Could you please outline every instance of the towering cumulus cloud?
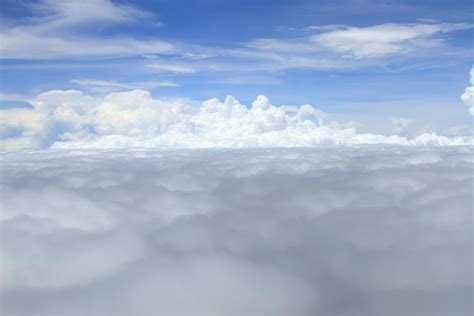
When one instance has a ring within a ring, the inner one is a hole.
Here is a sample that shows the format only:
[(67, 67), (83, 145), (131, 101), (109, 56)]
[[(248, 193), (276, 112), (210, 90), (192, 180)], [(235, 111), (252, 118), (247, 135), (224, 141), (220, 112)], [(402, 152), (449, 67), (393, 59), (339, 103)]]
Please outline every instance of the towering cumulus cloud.
[(465, 90), (464, 94), (462, 94), (461, 99), (465, 104), (468, 108), (470, 113), (474, 116), (474, 67), (472, 67), (470, 71), (470, 82), (471, 86), (467, 87)]
[[(371, 146), (294, 149), (130, 150), (61, 150), (4, 152), (1, 187), (2, 207), (0, 222), (1, 269), (0, 314), (5, 315), (351, 315), (470, 315), (473, 294), (472, 221), (473, 147), (409, 147)], [(205, 108), (215, 115), (215, 107), (221, 107), (217, 120), (230, 109), (246, 110), (229, 97), (225, 103), (210, 101)], [(272, 109), (265, 98), (259, 98), (251, 111)], [(263, 127), (276, 128), (282, 121), (270, 121)]]
[[(125, 147), (172, 148), (200, 148), (283, 147), (307, 147), (320, 145), (357, 144), (446, 145), (460, 145), (472, 143), (472, 138), (463, 137), (451, 138), (426, 133), (412, 139), (396, 135), (388, 136), (369, 134), (357, 134), (354, 128), (333, 127), (341, 124), (325, 124), (323, 119), (324, 113), (307, 104), (297, 107), (275, 106), (263, 95), (258, 96), (249, 108), (230, 95), (223, 102), (216, 98), (205, 101), (200, 107), (191, 105), (189, 101), (181, 99), (166, 101), (155, 99), (147, 91), (139, 90), (112, 93), (102, 98), (95, 98), (75, 90), (55, 90), (42, 93), (29, 101), (33, 109), (11, 109), (1, 110), (1, 123), (2, 147), (7, 149), (23, 147), (86, 148), (121, 148)], [(463, 98), (471, 102), (470, 87)]]

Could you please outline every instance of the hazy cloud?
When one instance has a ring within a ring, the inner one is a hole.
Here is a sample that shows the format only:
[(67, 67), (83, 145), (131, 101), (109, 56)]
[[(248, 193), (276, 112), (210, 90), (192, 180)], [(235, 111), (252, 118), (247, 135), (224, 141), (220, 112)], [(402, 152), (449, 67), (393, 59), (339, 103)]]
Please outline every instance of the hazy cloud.
[(380, 57), (393, 54), (405, 53), (415, 48), (432, 47), (438, 46), (442, 44), (443, 40), (439, 35), (449, 33), (454, 31), (472, 28), (473, 24), (461, 23), (453, 24), (443, 23), (437, 24), (433, 23), (425, 24), (418, 23), (412, 24), (397, 24), (391, 23), (365, 27), (346, 27), (342, 29), (333, 30), (312, 36), (311, 41), (334, 51), (342, 54), (346, 57), (352, 57), (358, 59)]
[(456, 31), (474, 28), (473, 24), (465, 23), (387, 23), (363, 27), (340, 25), (330, 25), (310, 26), (296, 31), (294, 35), (284, 38), (262, 38), (253, 40), (245, 44), (246, 48), (231, 50), (223, 54), (262, 61), (260, 67), (264, 67), (268, 70), (299, 68), (313, 68), (320, 69), (357, 67), (372, 65), (392, 57), (416, 55), (427, 53), (435, 48), (443, 48), (446, 52), (446, 36)]
[(356, 147), (309, 149), (182, 150), (177, 151), (149, 150), (106, 151), (102, 150), (14, 152), (2, 153), (1, 212), (1, 313), (7, 315), (168, 315), (172, 314), (229, 315), (470, 315), (472, 311), (473, 277), (472, 241), (473, 147), (412, 147), (360, 146)]
[(404, 132), (406, 128), (411, 122), (411, 120), (407, 118), (401, 117), (392, 117), (391, 120), (394, 134), (400, 134)]
[(124, 35), (108, 36), (101, 36), (96, 33), (88, 33), (86, 27), (98, 25), (108, 26), (120, 23), (129, 23), (146, 18), (154, 18), (151, 14), (140, 10), (132, 6), (121, 4), (107, 0), (90, 0), (76, 1), (42, 0), (37, 2), (25, 4), (30, 10), (33, 17), (5, 22), (0, 33), (2, 40), (2, 46), (0, 50), (0, 57), (11, 59), (25, 58), (36, 59), (92, 57), (103, 56), (129, 56), (147, 54), (168, 53), (174, 50), (174, 46), (167, 42), (156, 39), (148, 40), (143, 40)]
[(81, 79), (74, 79), (70, 80), (70, 82), (77, 85), (89, 87), (88, 88), (93, 91), (104, 92), (108, 92), (118, 90), (149, 89), (160, 87), (170, 87), (177, 86), (177, 84), (172, 82), (166, 81), (158, 81), (136, 82), (132, 82), (128, 83), (118, 82), (114, 80), (104, 80), (90, 79), (85, 78)]
[(147, 66), (157, 72), (162, 72), (181, 73), (192, 73), (196, 71), (196, 70), (189, 66), (185, 65), (168, 63), (151, 63), (153, 64), (148, 64)]

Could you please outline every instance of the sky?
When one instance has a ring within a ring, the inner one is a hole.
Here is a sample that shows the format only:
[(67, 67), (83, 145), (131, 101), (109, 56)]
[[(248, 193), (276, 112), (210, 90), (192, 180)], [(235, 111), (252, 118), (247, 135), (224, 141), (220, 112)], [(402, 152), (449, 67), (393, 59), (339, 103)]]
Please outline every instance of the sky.
[(349, 0), (345, 1), (171, 0), (141, 1), (107, 0), (0, 0), (0, 315), (311, 315), (334, 316), (375, 315), (473, 315), (473, 247), (474, 127), (473, 0), (393, 1)]
[[(404, 135), (414, 137), (425, 132), (454, 136), (472, 134), (472, 118), (460, 98), (469, 84), (469, 72), (473, 63), (473, 1), (224, 1), (123, 1), (101, 0), (68, 1), (50, 0), (26, 1), (2, 0), (0, 14), (1, 33), (0, 60), (0, 105), (2, 109), (21, 108), (32, 109), (35, 98), (45, 92), (57, 90), (75, 90), (95, 98), (102, 98), (113, 92), (140, 90), (149, 92), (151, 97), (164, 101), (187, 100), (188, 104), (197, 104), (212, 98), (222, 99), (231, 94), (249, 108), (258, 95), (264, 95), (277, 105), (294, 106), (308, 104), (327, 114), (326, 119), (354, 126), (361, 132), (391, 134), (399, 132), (398, 124), (404, 125)], [(25, 127), (13, 126), (2, 134), (9, 137)], [(472, 91), (468, 103), (472, 101)]]

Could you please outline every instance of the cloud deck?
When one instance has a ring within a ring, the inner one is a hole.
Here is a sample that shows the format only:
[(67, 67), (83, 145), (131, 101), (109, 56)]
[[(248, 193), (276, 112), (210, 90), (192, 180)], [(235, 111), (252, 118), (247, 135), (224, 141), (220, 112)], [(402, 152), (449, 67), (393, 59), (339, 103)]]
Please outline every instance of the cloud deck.
[(295, 149), (191, 150), (63, 150), (2, 152), (1, 273), (1, 311), (6, 315), (145, 315), (149, 314), (262, 315), (392, 315), (468, 315), (472, 310), (472, 189), (474, 182), (472, 147), (409, 147), (376, 145), (371, 146)]

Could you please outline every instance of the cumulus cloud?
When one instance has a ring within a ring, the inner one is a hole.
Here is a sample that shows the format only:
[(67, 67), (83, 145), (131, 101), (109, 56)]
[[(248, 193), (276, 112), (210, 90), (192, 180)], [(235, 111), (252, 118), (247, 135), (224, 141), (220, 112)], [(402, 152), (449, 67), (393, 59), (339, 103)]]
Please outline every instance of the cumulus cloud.
[(461, 95), (461, 99), (468, 108), (470, 114), (474, 116), (474, 67), (472, 67), (469, 74), (470, 74), (470, 82), (471, 86), (467, 87), (465, 90), (464, 94)]
[(388, 136), (372, 134), (358, 134), (354, 128), (334, 121), (325, 123), (326, 114), (308, 104), (298, 107), (273, 105), (267, 97), (260, 95), (248, 108), (232, 96), (227, 96), (224, 101), (215, 98), (204, 101), (199, 108), (186, 99), (162, 100), (153, 98), (148, 91), (136, 89), (129, 91), (111, 93), (103, 97), (95, 97), (89, 96), (78, 90), (55, 90), (44, 92), (28, 101), (34, 109), (9, 109), (1, 110), (3, 124), (2, 137), (2, 148), (9, 149), (21, 147), (91, 148), (144, 147), (188, 148), (241, 147), (306, 147), (324, 145), (374, 144), (381, 143), (408, 145), (460, 145), (472, 143), (472, 137), (456, 137), (452, 138), (426, 133), (411, 139), (397, 135)]
[(397, 134), (403, 133), (408, 125), (411, 123), (411, 120), (407, 118), (401, 117), (392, 117), (391, 119), (393, 130), (394, 133)]
[[(5, 152), (1, 154), (2, 166), (0, 227), (1, 271), (0, 312), (6, 315), (190, 315), (469, 315), (472, 311), (473, 278), (472, 237), (472, 210), (474, 177), (471, 147), (408, 147), (372, 146), (293, 149), (133, 150), (61, 150)], [(224, 103), (214, 101), (207, 104), (207, 109), (236, 103), (230, 98)], [(258, 106), (269, 102), (261, 97)]]

